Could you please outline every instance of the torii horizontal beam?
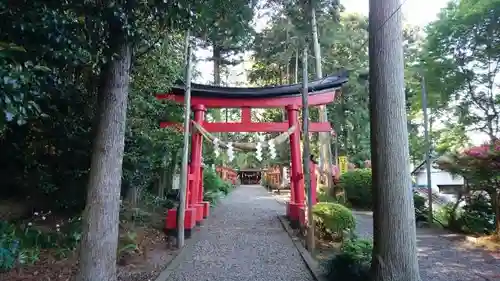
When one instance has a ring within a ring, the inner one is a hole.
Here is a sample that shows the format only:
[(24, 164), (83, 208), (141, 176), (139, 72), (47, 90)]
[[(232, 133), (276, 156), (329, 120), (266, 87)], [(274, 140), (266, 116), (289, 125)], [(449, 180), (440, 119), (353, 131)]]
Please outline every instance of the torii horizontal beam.
[[(271, 98), (249, 98), (245, 99), (241, 98), (220, 98), (197, 96), (191, 96), (191, 106), (203, 105), (207, 108), (239, 108), (243, 107), (258, 108), (270, 108), (285, 107), (289, 105), (293, 105), (302, 106), (302, 99), (300, 95), (293, 96), (287, 96)], [(309, 106), (325, 105), (334, 102), (336, 94), (341, 90), (335, 89), (330, 89), (319, 92), (311, 93), (308, 100)], [(162, 94), (157, 94), (156, 98), (160, 100), (170, 100), (182, 104), (184, 103), (184, 95), (177, 95), (170, 93), (164, 93)]]
[[(286, 132), (290, 127), (287, 122), (277, 122), (253, 123), (240, 122), (236, 123), (214, 122), (204, 122), (202, 125), (205, 130), (212, 133), (217, 132)], [(332, 128), (329, 122), (310, 122), (309, 125), (309, 132), (332, 132)], [(161, 128), (174, 127), (178, 130), (183, 131), (183, 124), (176, 122), (161, 122), (160, 125)]]

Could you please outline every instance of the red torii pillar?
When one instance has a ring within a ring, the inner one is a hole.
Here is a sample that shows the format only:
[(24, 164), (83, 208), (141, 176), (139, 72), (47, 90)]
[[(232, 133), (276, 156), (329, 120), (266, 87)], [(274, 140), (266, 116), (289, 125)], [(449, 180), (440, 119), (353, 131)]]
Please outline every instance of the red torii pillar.
[(200, 168), (199, 193), (198, 191), (198, 202), (202, 202), (201, 203), (203, 207), (203, 219), (207, 218), (209, 214), (210, 208), (210, 202), (204, 201), (204, 193), (203, 178), (203, 174), (204, 168), (202, 165)]
[[(203, 195), (203, 191), (201, 190), (202, 184), (202, 174), (201, 165), (203, 137), (200, 132), (196, 131), (196, 132), (193, 131), (191, 135), (191, 153), (190, 172), (194, 175), (192, 176), (193, 180), (189, 183), (189, 188), (191, 192), (191, 198), (192, 206), (196, 211), (195, 217), (196, 219), (196, 223), (200, 224), (204, 217), (208, 216), (208, 212), (206, 215), (204, 210), (207, 209), (205, 206), (209, 202), (203, 202), (202, 198), (200, 201), (200, 195)], [(192, 110), (194, 113), (194, 122), (201, 124), (204, 122), (206, 109), (203, 105), (193, 105)]]
[(300, 130), (298, 117), (299, 105), (288, 105), (286, 108), (288, 116), (289, 127), (295, 126), (295, 130), (290, 136), (291, 169), (290, 175), (291, 195), (287, 208), (287, 213), (292, 224), (292, 226), (297, 227), (299, 222), (301, 208), (302, 210), (304, 206), (305, 193), (300, 148)]

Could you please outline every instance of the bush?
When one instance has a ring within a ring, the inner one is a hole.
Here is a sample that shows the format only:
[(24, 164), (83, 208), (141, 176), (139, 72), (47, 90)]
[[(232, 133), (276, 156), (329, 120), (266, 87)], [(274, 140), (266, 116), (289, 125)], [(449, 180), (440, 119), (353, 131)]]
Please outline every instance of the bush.
[(231, 183), (223, 181), (216, 172), (210, 169), (206, 169), (208, 170), (204, 170), (203, 177), (204, 193), (204, 199), (212, 204), (215, 204), (221, 196), (221, 193), (226, 195), (230, 192), (233, 187)]
[(372, 169), (357, 169), (345, 173), (340, 177), (339, 184), (345, 192), (347, 199), (353, 207), (364, 208), (372, 208)]
[(232, 184), (226, 181), (221, 181), (221, 185), (219, 186), (219, 190), (225, 194), (226, 195), (230, 192), (232, 188)]
[(443, 205), (433, 212), (434, 220), (436, 221), (444, 227), (453, 230), (460, 230), (459, 222), (457, 221), (457, 217), (461, 217), (459, 213), (454, 213), (454, 203), (448, 203), (444, 205)]
[(458, 222), (462, 225), (462, 231), (469, 233), (480, 234), (489, 234), (493, 232), (495, 228), (495, 216), (494, 211), (490, 203), (490, 199), (479, 193), (472, 196), (467, 200), (467, 204), (463, 207), (463, 211), (460, 218)]
[(416, 221), (417, 223), (427, 221), (427, 215), (426, 198), (422, 196), (416, 192), (413, 193), (414, 203)]
[(210, 169), (208, 169), (203, 171), (203, 181), (204, 191), (207, 192), (214, 191), (218, 191), (223, 182), (221, 178), (216, 174), (216, 172)]
[(356, 226), (356, 222), (354, 217), (351, 211), (346, 207), (340, 204), (328, 202), (321, 202), (316, 204), (313, 208), (313, 212), (316, 222), (318, 222), (318, 226), (323, 226), (329, 233), (338, 235), (342, 237), (345, 231), (353, 231)]
[(372, 249), (373, 249), (372, 242), (368, 240), (358, 239), (348, 240), (341, 246), (341, 253), (332, 258), (327, 265), (326, 277), (330, 280), (335, 281), (339, 280), (360, 281), (365, 281), (370, 280), (369, 276), (370, 272)]

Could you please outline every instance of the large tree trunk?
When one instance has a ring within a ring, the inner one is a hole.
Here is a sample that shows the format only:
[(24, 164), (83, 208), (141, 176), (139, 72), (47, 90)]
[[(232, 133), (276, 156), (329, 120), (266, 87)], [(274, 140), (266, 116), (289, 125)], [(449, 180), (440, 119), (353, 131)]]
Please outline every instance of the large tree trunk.
[(214, 74), (214, 85), (219, 86), (221, 85), (221, 51), (219, 47), (214, 45), (213, 48), (213, 56), (214, 66), (213, 64), (214, 70), (213, 69)]
[[(221, 69), (222, 59), (221, 48), (215, 45), (213, 45), (213, 60), (214, 64), (213, 64), (214, 85), (216, 86), (220, 86), (221, 84)], [(222, 110), (224, 109), (220, 108), (222, 109), (214, 109), (213, 112), (213, 116), (216, 122), (221, 122), (222, 120)], [(222, 133), (218, 133), (218, 138), (222, 140)], [(224, 166), (224, 159), (225, 158), (221, 157), (222, 161), (222, 165)]]
[(99, 90), (99, 121), (97, 125), (94, 143), (89, 180), (86, 206), (83, 217), (82, 236), (80, 256), (80, 269), (77, 279), (79, 281), (92, 281), (101, 280), (112, 281), (116, 280), (116, 262), (118, 239), (119, 207), (120, 191), (122, 175), (122, 165), (124, 150), (124, 137), (126, 121), (127, 101), (129, 88), (131, 60), (131, 48), (127, 43), (123, 43), (116, 48), (118, 56), (108, 64), (101, 75), (103, 82)]
[(297, 46), (295, 56), (295, 60), (294, 77), (294, 83), (297, 84), (298, 82), (298, 76), (299, 60), (299, 50)]
[[(321, 167), (321, 171), (326, 172), (327, 181), (329, 193), (333, 188), (332, 165), (332, 156), (331, 145), (330, 132), (320, 132), (319, 135), (320, 147)], [(311, 22), (312, 30), (312, 36), (314, 49), (315, 63), (316, 75), (316, 79), (323, 79), (322, 68), (322, 63), (321, 50), (320, 48), (318, 31), (315, 8), (311, 2), (310, 5)], [(320, 105), (318, 109), (319, 117), (319, 122), (328, 122), (327, 109), (325, 105)]]
[(410, 165), (405, 95), (404, 90), (404, 71), (402, 21), (402, 15), (401, 11), (394, 13), (400, 5), (400, 0), (370, 0), (369, 29), (369, 61), (370, 71), (369, 75), (370, 95), (371, 133), (373, 176), (374, 222), (374, 245), (372, 267), (374, 281), (420, 281), (417, 254), (415, 217), (411, 187)]

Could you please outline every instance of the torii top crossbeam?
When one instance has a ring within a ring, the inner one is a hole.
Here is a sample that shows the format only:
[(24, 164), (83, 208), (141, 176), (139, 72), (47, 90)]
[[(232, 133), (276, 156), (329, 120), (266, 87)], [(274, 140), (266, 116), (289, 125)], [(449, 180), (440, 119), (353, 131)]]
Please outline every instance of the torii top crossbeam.
[[(246, 88), (240, 87), (223, 87), (198, 84), (191, 84), (191, 85), (191, 104), (195, 112), (201, 108), (241, 108), (241, 122), (237, 123), (213, 122), (207, 122), (203, 120), (203, 127), (209, 132), (286, 132), (292, 124), (289, 122), (279, 122), (259, 123), (251, 121), (251, 108), (287, 108), (288, 110), (297, 111), (302, 105), (302, 100), (301, 96), (302, 84)], [(348, 81), (347, 74), (341, 75), (332, 75), (309, 83), (308, 88), (309, 95), (308, 100), (310, 106), (324, 105), (333, 102), (335, 98), (335, 94), (339, 91), (340, 87)], [(185, 87), (180, 82), (179, 85), (173, 87), (170, 93), (157, 94), (158, 100), (170, 100), (180, 103), (184, 103), (184, 95)], [(331, 125), (327, 122), (311, 122), (309, 128), (309, 132), (332, 132)], [(164, 127), (176, 126), (176, 124), (169, 122), (162, 122), (159, 126)]]
[[(296, 105), (301, 106), (301, 96), (302, 84), (295, 84), (278, 86), (256, 87), (247, 88), (239, 87), (223, 87), (198, 84), (193, 83), (191, 86), (191, 104), (194, 106), (199, 105), (203, 105), (208, 108), (242, 108), (246, 107), (253, 108), (263, 108), (284, 107), (290, 105)], [(340, 87), (348, 81), (346, 74), (342, 75), (333, 75), (309, 83), (309, 105), (314, 106), (327, 104), (333, 102), (335, 98), (335, 94)], [(172, 100), (177, 102), (182, 103), (185, 89), (183, 85), (173, 87), (170, 93), (156, 95), (158, 99)]]

